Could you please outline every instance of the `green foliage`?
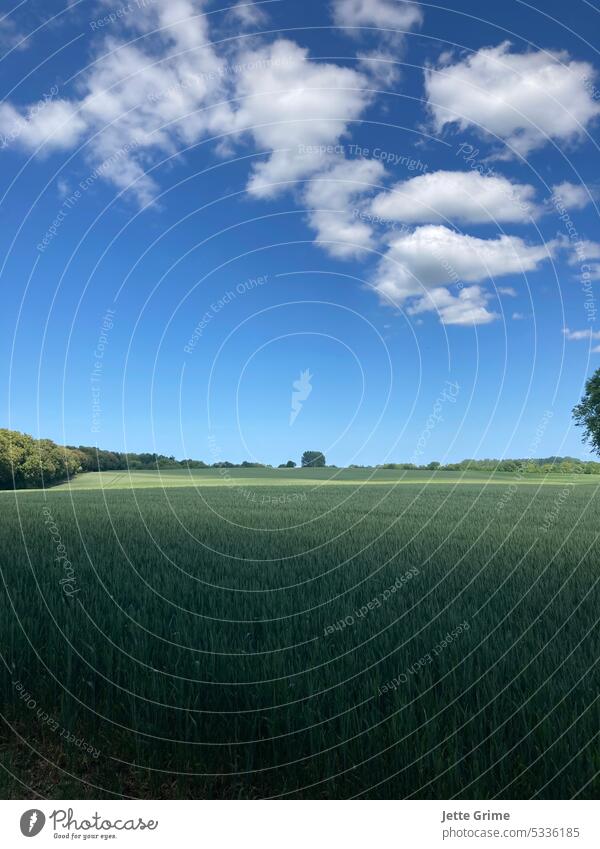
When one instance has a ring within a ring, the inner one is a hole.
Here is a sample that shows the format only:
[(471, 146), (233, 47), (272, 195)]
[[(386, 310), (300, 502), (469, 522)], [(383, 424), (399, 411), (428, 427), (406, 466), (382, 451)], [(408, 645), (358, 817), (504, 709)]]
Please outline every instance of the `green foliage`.
[(141, 469), (152, 470), (185, 467), (194, 468), (207, 468), (206, 464), (201, 461), (191, 460), (176, 461), (175, 457), (152, 453), (127, 453), (104, 450), (91, 446), (80, 446), (76, 448), (70, 446), (68, 447), (79, 452), (84, 457), (82, 465), (84, 471), (112, 471), (132, 469), (143, 470)]
[(446, 472), (468, 471), (489, 472), (511, 472), (517, 475), (526, 474), (532, 474), (541, 475), (550, 473), (569, 474), (600, 474), (600, 462), (592, 461), (584, 461), (569, 457), (548, 457), (550, 458), (500, 459), (466, 459), (456, 463), (448, 463), (443, 465), (436, 461), (432, 461), (428, 464), (419, 466), (413, 463), (388, 463), (375, 467), (390, 470), (422, 470)]
[[(144, 470), (150, 471), (182, 468), (195, 469), (211, 468), (201, 460), (186, 459), (179, 461), (174, 457), (155, 453), (129, 453), (108, 451), (89, 446), (80, 446), (76, 449), (82, 456), (82, 467), (84, 471), (111, 471)], [(213, 463), (212, 468), (267, 468), (264, 464), (248, 461), (237, 464), (226, 460)]]
[(9, 489), (40, 488), (47, 487), (67, 479), (81, 470), (83, 457), (79, 452), (62, 447), (47, 439), (37, 440), (29, 435), (6, 429), (0, 429), (0, 489)]
[(597, 369), (594, 373), (587, 381), (585, 387), (585, 392), (579, 404), (574, 407), (573, 414), (576, 425), (584, 429), (583, 440), (590, 444), (595, 453), (600, 454), (600, 369)]
[(325, 455), (319, 451), (305, 451), (302, 456), (301, 463), (302, 467), (324, 467), (326, 463)]

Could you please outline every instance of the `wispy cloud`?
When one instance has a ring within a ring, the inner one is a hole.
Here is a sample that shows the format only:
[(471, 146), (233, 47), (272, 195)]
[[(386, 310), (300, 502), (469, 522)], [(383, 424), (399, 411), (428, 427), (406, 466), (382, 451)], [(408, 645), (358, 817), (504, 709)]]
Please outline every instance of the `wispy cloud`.
[(600, 331), (594, 331), (590, 328), (582, 330), (572, 330), (567, 327), (563, 328), (563, 333), (566, 339), (570, 341), (595, 340), (600, 339)]

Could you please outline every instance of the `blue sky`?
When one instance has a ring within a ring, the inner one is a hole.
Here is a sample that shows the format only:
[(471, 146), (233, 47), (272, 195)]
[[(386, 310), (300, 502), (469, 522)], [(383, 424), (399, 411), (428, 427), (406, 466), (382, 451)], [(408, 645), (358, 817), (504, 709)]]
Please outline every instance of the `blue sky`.
[(275, 464), (317, 448), (336, 464), (562, 454), (589, 456), (569, 416), (587, 378), (600, 363), (598, 201), (598, 133), (600, 109), (600, 58), (592, 42), (599, 15), (585, 0), (565, 4), (547, 0), (539, 8), (510, 0), (496, 7), (462, 0), (445, 6), (381, 0), (218, 4), (196, 0), (143, 0), (46, 4), (26, 0), (0, 18), (2, 100), (0, 104), (2, 424), (62, 442), (217, 460), (255, 459)]

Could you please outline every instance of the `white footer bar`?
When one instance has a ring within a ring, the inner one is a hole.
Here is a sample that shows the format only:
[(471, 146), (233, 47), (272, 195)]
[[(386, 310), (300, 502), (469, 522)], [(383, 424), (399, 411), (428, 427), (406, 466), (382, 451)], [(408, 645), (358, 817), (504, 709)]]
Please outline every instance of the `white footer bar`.
[(205, 847), (212, 849), (371, 849), (375, 847), (408, 847), (417, 849), (435, 847), (537, 847), (544, 849), (600, 847), (600, 803), (584, 801), (511, 801), (507, 802), (401, 801), (54, 801), (0, 801), (0, 847), (79, 844), (83, 845), (158, 846), (174, 849)]

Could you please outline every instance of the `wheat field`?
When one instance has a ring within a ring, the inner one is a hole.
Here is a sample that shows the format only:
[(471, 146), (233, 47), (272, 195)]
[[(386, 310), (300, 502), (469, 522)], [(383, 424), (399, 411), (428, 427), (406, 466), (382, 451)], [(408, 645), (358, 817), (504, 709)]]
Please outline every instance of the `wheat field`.
[[(19, 797), (23, 782), (47, 797), (290, 798), (592, 798), (598, 791), (597, 617), (598, 613), (598, 480), (593, 476), (516, 479), (514, 475), (344, 471), (334, 480), (331, 471), (237, 470), (227, 479), (215, 472), (88, 474), (53, 490), (0, 494), (2, 580), (1, 616), (4, 795)], [(15, 746), (15, 731), (28, 745)]]

